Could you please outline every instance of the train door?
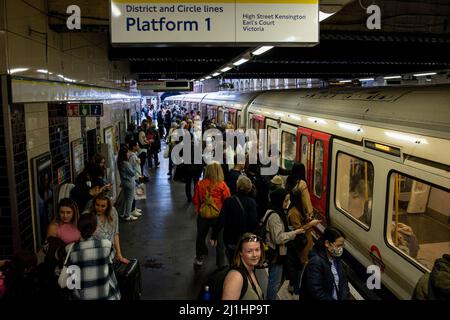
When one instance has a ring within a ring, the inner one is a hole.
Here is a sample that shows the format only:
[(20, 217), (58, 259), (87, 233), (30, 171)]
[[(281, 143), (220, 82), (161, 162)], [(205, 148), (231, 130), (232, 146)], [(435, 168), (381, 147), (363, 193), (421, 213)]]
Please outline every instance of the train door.
[(218, 107), (217, 110), (217, 120), (216, 118), (217, 122), (216, 121), (217, 125), (221, 126), (221, 125), (224, 121), (225, 115), (225, 111), (223, 107)]
[(242, 111), (237, 111), (236, 121), (236, 125), (235, 128), (237, 129), (241, 128), (243, 124), (240, 122), (242, 122), (241, 117)]
[(311, 144), (312, 145), (311, 170), (310, 180), (311, 200), (313, 205), (324, 217), (326, 213), (328, 177), (329, 157), (329, 152), (331, 135), (313, 130)]
[(233, 128), (236, 129), (240, 126), (238, 124), (237, 126), (236, 117), (236, 110), (234, 109), (229, 109), (228, 112), (228, 121), (229, 121), (233, 124)]
[(310, 152), (311, 146), (312, 134), (312, 130), (303, 127), (299, 127), (297, 131), (297, 160), (305, 166), (306, 181), (308, 186), (311, 186), (309, 179), (311, 175), (310, 171), (311, 165), (310, 166), (311, 156)]
[(260, 142), (259, 135), (260, 134), (259, 130), (264, 128), (264, 116), (254, 114), (250, 114), (250, 124), (249, 128), (254, 129), (255, 131), (255, 136), (251, 134), (248, 136), (249, 142), (248, 147), (251, 151), (252, 149), (251, 142), (256, 141), (257, 141), (257, 149), (259, 153), (264, 147), (263, 145), (258, 142)]
[[(272, 142), (272, 132), (279, 129), (279, 125), (277, 121), (273, 120), (274, 119), (267, 118), (266, 121), (266, 135), (267, 133), (265, 144), (263, 147), (263, 153), (262, 153), (265, 157), (269, 157), (269, 151), (271, 147), (269, 146), (272, 144), (276, 144), (280, 147), (280, 133), (278, 136), (278, 140)], [(280, 162), (276, 164), (280, 165)], [(280, 132), (279, 130), (278, 133)]]
[(297, 160), (305, 165), (306, 179), (310, 194), (312, 205), (318, 212), (324, 216), (326, 214), (328, 175), (329, 155), (329, 151), (331, 136), (327, 134), (318, 131), (314, 131), (306, 128), (299, 127), (297, 131)]

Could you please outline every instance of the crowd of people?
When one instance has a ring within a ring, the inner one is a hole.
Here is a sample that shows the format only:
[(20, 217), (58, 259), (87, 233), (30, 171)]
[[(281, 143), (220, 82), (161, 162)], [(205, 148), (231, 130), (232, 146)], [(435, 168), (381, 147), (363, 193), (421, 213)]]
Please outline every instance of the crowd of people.
[[(217, 128), (226, 136), (226, 129), (234, 129), (231, 122), (219, 125), (206, 117), (201, 121), (199, 112), (183, 113), (182, 109), (171, 110), (162, 108), (145, 118), (137, 128), (133, 123), (128, 125), (125, 143), (119, 146), (117, 165), (120, 177), (120, 192), (114, 204), (108, 193), (113, 186), (106, 180), (105, 158), (98, 153), (93, 157), (76, 179), (69, 195), (59, 201), (55, 217), (49, 225), (40, 263), (36, 255), (28, 252), (19, 252), (13, 261), (0, 261), (0, 296), (12, 299), (27, 297), (51, 296), (57, 299), (103, 299), (116, 300), (121, 298), (112, 261), (128, 265), (129, 261), (121, 249), (119, 233), (119, 219), (129, 222), (135, 221), (144, 213), (136, 207), (135, 194), (136, 186), (149, 181), (148, 173), (151, 168), (158, 168), (160, 164), (159, 156), (163, 142), (167, 149), (165, 156), (168, 160), (168, 178), (185, 182), (186, 201), (193, 203), (197, 217), (197, 233), (195, 247), (194, 267), (199, 268), (205, 264), (210, 246), (216, 249), (216, 264), (218, 268), (230, 267), (223, 284), (222, 300), (275, 300), (285, 279), (289, 280), (289, 292), (303, 300), (350, 300), (347, 275), (342, 260), (346, 236), (338, 229), (331, 227), (325, 229), (315, 244), (311, 231), (322, 222), (315, 217), (306, 181), (304, 164), (294, 163), (289, 171), (281, 170), (274, 176), (261, 175), (261, 164), (248, 164), (248, 156), (240, 162), (236, 152), (240, 145), (235, 144), (233, 150), (224, 150), (223, 163), (203, 159), (200, 163), (191, 161), (174, 165), (171, 152), (177, 144), (188, 142), (192, 160), (197, 143), (205, 147), (202, 134), (206, 129)], [(65, 262), (79, 266), (81, 271), (81, 287), (71, 291), (59, 289), (57, 280)], [(263, 290), (255, 274), (255, 268), (268, 268), (267, 290)], [(422, 284), (421, 290), (417, 289), (417, 295), (440, 294)], [(206, 241), (210, 231), (210, 242)]]

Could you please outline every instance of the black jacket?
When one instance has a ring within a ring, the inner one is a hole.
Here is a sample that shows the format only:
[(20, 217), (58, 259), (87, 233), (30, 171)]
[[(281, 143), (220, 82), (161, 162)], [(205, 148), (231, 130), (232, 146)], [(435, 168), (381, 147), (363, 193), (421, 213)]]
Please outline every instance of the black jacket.
[[(224, 231), (223, 236), (224, 240), (224, 243), (228, 245), (236, 245), (244, 232), (255, 232), (258, 226), (257, 217), (256, 204), (255, 200), (248, 196), (239, 192), (234, 196), (230, 197), (225, 200), (218, 219), (213, 228), (211, 239), (217, 240), (218, 234), (223, 227)], [(235, 197), (238, 197), (244, 207), (245, 213), (244, 213)]]
[[(334, 278), (331, 269), (331, 264), (326, 253), (323, 249), (318, 249), (317, 244), (311, 251), (309, 260), (305, 270), (304, 279), (302, 282), (303, 293), (305, 300), (332, 300), (332, 297), (334, 285)], [(337, 291), (338, 300), (348, 300), (350, 296), (349, 295), (348, 280), (340, 258), (335, 258), (336, 267), (339, 277), (339, 286)]]

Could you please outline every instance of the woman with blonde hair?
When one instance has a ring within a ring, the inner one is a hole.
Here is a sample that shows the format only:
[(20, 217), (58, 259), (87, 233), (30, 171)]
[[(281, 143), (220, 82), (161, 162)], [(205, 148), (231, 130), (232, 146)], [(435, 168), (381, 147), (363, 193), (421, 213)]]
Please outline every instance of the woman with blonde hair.
[(120, 245), (119, 237), (118, 220), (119, 218), (116, 210), (113, 206), (110, 198), (105, 195), (101, 193), (94, 198), (90, 213), (95, 215), (97, 219), (97, 227), (93, 235), (94, 239), (100, 240), (105, 239), (109, 240), (113, 245), (113, 250), (115, 254), (115, 258), (122, 263), (127, 264), (129, 263), (129, 260), (123, 257)]
[(264, 298), (263, 292), (254, 272), (255, 267), (261, 267), (265, 259), (264, 250), (264, 245), (260, 237), (251, 233), (243, 234), (238, 243), (234, 254), (233, 269), (230, 270), (225, 278), (223, 287), (222, 300), (263, 300)]
[[(210, 228), (212, 228), (216, 222), (223, 205), (225, 199), (230, 197), (230, 191), (224, 180), (223, 172), (221, 166), (218, 162), (212, 162), (205, 167), (204, 179), (199, 181), (195, 187), (194, 195), (192, 201), (195, 207), (195, 210), (198, 216), (197, 221), (196, 257), (193, 265), (199, 266), (203, 265), (203, 256), (208, 255), (208, 250), (205, 241)], [(223, 244), (221, 243), (216, 248), (216, 263), (218, 266), (222, 265), (221, 260), (224, 259)]]

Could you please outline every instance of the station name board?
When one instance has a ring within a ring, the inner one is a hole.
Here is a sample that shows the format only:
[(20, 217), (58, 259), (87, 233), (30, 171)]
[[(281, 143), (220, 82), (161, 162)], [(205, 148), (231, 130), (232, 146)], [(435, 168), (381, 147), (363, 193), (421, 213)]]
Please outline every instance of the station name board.
[(319, 0), (215, 0), (211, 1), (201, 0), (184, 1), (170, 0), (111, 0), (111, 43), (116, 44), (147, 44), (170, 43), (242, 43), (255, 44), (259, 43), (284, 45), (313, 45), (319, 42)]
[(67, 109), (67, 116), (70, 117), (99, 117), (103, 116), (103, 104), (99, 103), (87, 103), (75, 104), (71, 103), (66, 105)]

